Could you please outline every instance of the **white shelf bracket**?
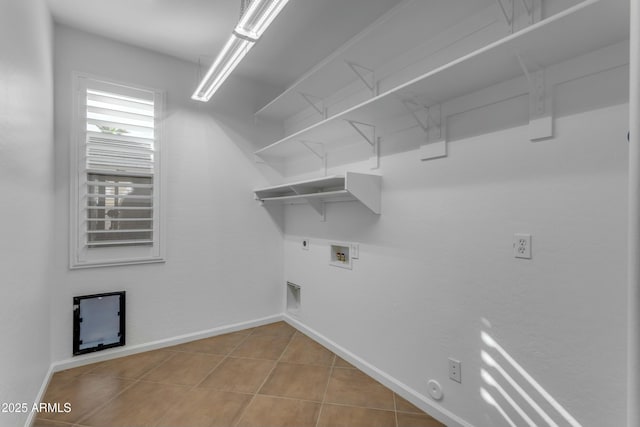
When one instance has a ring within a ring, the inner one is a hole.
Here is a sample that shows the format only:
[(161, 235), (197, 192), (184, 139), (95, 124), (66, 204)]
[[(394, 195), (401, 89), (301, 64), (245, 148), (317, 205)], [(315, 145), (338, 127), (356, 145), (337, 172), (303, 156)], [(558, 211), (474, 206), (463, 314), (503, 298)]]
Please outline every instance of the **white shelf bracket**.
[(402, 102), (404, 106), (427, 136), (428, 140), (436, 140), (441, 139), (442, 131), (441, 104), (436, 104), (429, 106), (421, 104), (413, 100), (403, 100)]
[(325, 175), (327, 174), (327, 155), (324, 143), (316, 142), (312, 141), (300, 140), (299, 142), (304, 146), (314, 155), (319, 159), (320, 159)]
[(259, 155), (254, 153), (254, 162), (257, 163), (262, 164), (266, 164), (266, 163), (265, 159), (260, 156)]
[(363, 139), (373, 147), (376, 142), (376, 137), (375, 126), (370, 124), (355, 121), (351, 120), (346, 120), (346, 121)]
[(375, 170), (375, 169), (379, 169), (380, 165), (380, 142), (381, 138), (377, 137), (373, 146), (372, 154), (370, 158), (370, 169)]
[(326, 216), (325, 203), (319, 200), (313, 199), (306, 199), (306, 200), (311, 207), (321, 216), (321, 220), (322, 222), (326, 221)]
[(498, 4), (507, 25), (510, 33), (513, 33), (521, 29), (540, 21), (542, 14), (542, 7), (541, 0), (519, 0), (518, 3), (522, 6), (516, 7), (515, 0), (496, 0)]
[(328, 117), (328, 113), (327, 109), (324, 105), (324, 102), (321, 98), (301, 92), (298, 92), (301, 97), (317, 112), (325, 119)]
[(529, 5), (528, 0), (520, 0), (528, 16), (532, 16), (533, 14), (534, 8), (534, 4)]
[(540, 21), (542, 13), (542, 7), (541, 0), (519, 0), (522, 4), (525, 13), (527, 17), (527, 24), (531, 25), (539, 21)]
[(431, 106), (422, 105), (412, 100), (403, 100), (402, 103), (410, 113), (424, 132), (426, 137), (425, 142), (421, 144), (419, 152), (421, 160), (426, 160), (444, 157), (447, 155), (447, 149), (444, 128), (444, 120), (442, 116), (442, 109), (440, 104), (435, 104)]
[[(429, 130), (429, 120), (428, 107), (420, 104), (412, 100), (401, 100), (402, 103), (406, 110), (410, 113), (417, 123), (420, 128), (427, 134)], [(421, 117), (419, 113), (423, 113), (424, 117)]]
[(545, 76), (544, 69), (539, 69), (535, 71), (531, 72), (526, 65), (520, 54), (516, 52), (516, 57), (526, 77), (529, 89), (529, 113), (530, 141), (536, 141), (553, 137), (553, 121), (551, 88), (547, 87)]
[(499, 6), (508, 27), (513, 31), (514, 13), (514, 0), (500, 0), (496, 0)]
[(369, 124), (355, 121), (351, 120), (345, 120), (372, 148), (372, 153), (370, 159), (370, 169), (378, 169), (379, 165), (380, 151), (379, 153), (380, 145), (380, 138), (376, 136), (376, 129), (374, 125)]
[(372, 93), (374, 97), (378, 95), (378, 84), (375, 79), (375, 74), (374, 70), (367, 68), (355, 63), (348, 61), (344, 61), (347, 65), (365, 85)]

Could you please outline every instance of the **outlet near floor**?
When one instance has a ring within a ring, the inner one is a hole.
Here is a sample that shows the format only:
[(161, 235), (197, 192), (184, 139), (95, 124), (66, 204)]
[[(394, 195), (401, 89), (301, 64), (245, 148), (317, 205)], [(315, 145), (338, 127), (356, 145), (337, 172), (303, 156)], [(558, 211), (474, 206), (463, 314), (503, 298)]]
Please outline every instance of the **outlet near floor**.
[(452, 358), (448, 358), (449, 364), (449, 378), (454, 381), (461, 383), (461, 362)]

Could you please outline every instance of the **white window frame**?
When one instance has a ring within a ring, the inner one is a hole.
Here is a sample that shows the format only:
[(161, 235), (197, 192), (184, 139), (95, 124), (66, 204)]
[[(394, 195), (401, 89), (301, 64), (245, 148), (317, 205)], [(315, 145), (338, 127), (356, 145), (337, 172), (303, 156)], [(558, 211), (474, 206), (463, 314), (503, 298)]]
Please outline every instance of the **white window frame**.
[[(165, 102), (165, 93), (161, 90), (116, 81), (110, 79), (84, 73), (73, 72), (73, 98), (71, 131), (70, 188), (70, 269), (165, 262), (165, 223), (166, 197), (164, 192), (166, 180), (164, 169), (164, 140), (163, 129)], [(146, 91), (154, 93), (154, 169), (153, 202), (153, 244), (146, 246), (87, 247), (86, 238), (87, 222), (86, 224), (85, 200), (87, 188), (86, 151), (86, 97), (87, 83), (90, 80), (139, 91)]]

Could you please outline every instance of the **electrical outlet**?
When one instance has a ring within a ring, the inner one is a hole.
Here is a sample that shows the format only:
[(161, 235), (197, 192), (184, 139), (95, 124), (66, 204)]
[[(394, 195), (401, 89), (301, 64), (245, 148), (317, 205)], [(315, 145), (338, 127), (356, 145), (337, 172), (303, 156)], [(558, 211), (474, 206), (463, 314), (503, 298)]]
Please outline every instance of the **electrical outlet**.
[(531, 234), (515, 234), (513, 246), (514, 250), (514, 256), (517, 258), (530, 259), (532, 258), (531, 251)]
[(461, 362), (452, 358), (449, 358), (449, 378), (454, 381), (461, 383)]
[(302, 249), (305, 250), (309, 250), (309, 239), (303, 239), (301, 243)]

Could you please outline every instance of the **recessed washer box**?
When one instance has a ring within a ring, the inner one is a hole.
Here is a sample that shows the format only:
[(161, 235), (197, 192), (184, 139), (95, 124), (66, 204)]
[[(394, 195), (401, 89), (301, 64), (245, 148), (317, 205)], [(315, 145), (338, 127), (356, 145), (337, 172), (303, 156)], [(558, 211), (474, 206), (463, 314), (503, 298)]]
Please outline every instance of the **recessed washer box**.
[(348, 269), (352, 269), (351, 245), (347, 243), (338, 243), (334, 242), (329, 244), (330, 250), (330, 260), (329, 264), (332, 266)]
[(291, 282), (287, 282), (287, 293), (286, 300), (287, 312), (294, 314), (298, 314), (300, 310), (301, 306), (301, 287), (298, 285)]

